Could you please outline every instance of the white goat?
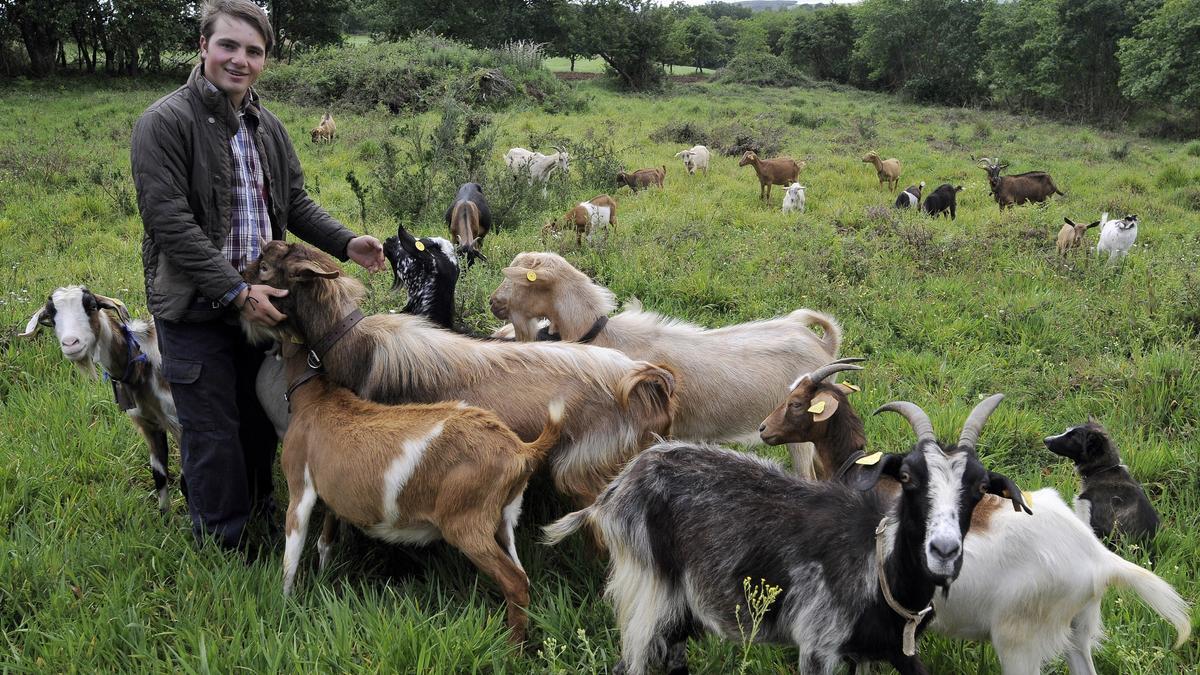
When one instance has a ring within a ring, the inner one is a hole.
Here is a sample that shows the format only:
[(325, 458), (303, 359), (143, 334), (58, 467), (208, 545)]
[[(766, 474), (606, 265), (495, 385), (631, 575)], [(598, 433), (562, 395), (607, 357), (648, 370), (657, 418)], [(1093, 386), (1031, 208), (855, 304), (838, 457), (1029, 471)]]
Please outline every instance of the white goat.
[(681, 158), (689, 175), (694, 175), (697, 170), (703, 170), (704, 175), (707, 175), (710, 156), (710, 152), (706, 146), (702, 145), (695, 145), (692, 148), (678, 152), (674, 157)]
[(530, 183), (536, 181), (542, 183), (543, 187), (542, 192), (545, 197), (547, 190), (546, 185), (552, 173), (557, 170), (565, 174), (569, 171), (569, 153), (556, 146), (554, 154), (548, 155), (518, 147), (511, 148), (505, 155), (505, 162), (510, 171), (517, 176), (527, 173)]
[[(529, 341), (537, 336), (539, 319), (548, 319), (562, 341), (581, 342), (617, 349), (633, 358), (666, 365), (679, 375), (676, 412), (671, 433), (680, 439), (759, 444), (758, 427), (796, 377), (836, 358), (842, 330), (833, 317), (808, 309), (799, 309), (786, 316), (713, 329), (705, 328), (643, 310), (635, 300), (627, 310), (609, 318), (616, 305), (611, 291), (598, 285), (556, 253), (520, 253), (504, 271), (505, 279), (490, 298), (493, 314), (512, 321), (518, 339)], [(811, 453), (804, 448), (791, 448), (797, 469), (811, 475)], [(824, 333), (819, 337), (808, 326), (818, 324)]]
[(89, 377), (95, 377), (95, 364), (98, 363), (112, 381), (118, 403), (147, 442), (150, 449), (149, 459), (160, 511), (165, 512), (170, 508), (167, 433), (178, 443), (180, 432), (178, 417), (168, 382), (164, 379), (162, 363), (153, 322), (131, 318), (123, 302), (94, 293), (81, 285), (57, 288), (41, 308), (32, 315), (21, 337), (33, 337), (43, 325), (54, 329), (63, 355)]
[(804, 213), (806, 207), (805, 192), (806, 188), (798, 183), (793, 183), (787, 187), (782, 205), (782, 212), (785, 213), (795, 212)]
[(1097, 254), (1108, 253), (1108, 262), (1112, 263), (1124, 258), (1132, 248), (1137, 238), (1138, 232), (1138, 217), (1134, 215), (1128, 215), (1122, 219), (1108, 220), (1106, 211), (1101, 217), (1101, 231), (1096, 249)]

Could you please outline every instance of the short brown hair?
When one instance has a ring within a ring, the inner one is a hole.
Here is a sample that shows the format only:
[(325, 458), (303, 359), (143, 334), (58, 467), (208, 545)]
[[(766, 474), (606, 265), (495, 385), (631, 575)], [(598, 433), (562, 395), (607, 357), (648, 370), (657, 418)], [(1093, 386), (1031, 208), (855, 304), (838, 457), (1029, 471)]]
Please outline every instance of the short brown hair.
[(215, 22), (219, 16), (224, 15), (231, 18), (243, 20), (256, 28), (264, 39), (266, 51), (270, 53), (273, 46), (273, 31), (269, 20), (264, 10), (256, 4), (250, 0), (209, 0), (204, 4), (201, 14), (201, 34), (206, 40), (210, 39), (215, 29)]

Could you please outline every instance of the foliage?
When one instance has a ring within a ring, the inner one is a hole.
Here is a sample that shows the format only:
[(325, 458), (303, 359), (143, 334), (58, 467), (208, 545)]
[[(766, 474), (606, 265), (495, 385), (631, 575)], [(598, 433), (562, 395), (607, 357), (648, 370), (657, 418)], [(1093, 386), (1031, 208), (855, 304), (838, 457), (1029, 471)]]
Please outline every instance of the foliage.
[(678, 47), (679, 62), (691, 65), (698, 69), (720, 67), (726, 60), (724, 40), (716, 30), (713, 20), (701, 11), (694, 11), (672, 25), (670, 41)]
[(716, 75), (719, 81), (765, 86), (786, 87), (809, 83), (808, 78), (798, 71), (785, 59), (763, 50), (762, 51), (738, 54), (722, 69)]
[(811, 11), (794, 13), (790, 34), (784, 39), (785, 53), (792, 63), (815, 78), (845, 83), (850, 81), (854, 43), (857, 36), (851, 10), (842, 4)]
[(431, 33), (459, 40), (482, 48), (491, 47), (509, 40), (530, 40), (541, 43), (552, 42), (557, 31), (557, 19), (567, 0), (497, 0), (486, 2), (471, 0), (365, 0), (371, 15), (370, 29), (394, 39), (405, 38), (417, 33)]
[(273, 54), (277, 58), (283, 57), (287, 48), (291, 46), (290, 56), (296, 52), (331, 45), (341, 44), (345, 20), (349, 12), (350, 0), (267, 0), (267, 9), (276, 37)]
[(743, 593), (745, 600), (747, 626), (743, 625), (742, 604), (735, 605), (735, 616), (741, 644), (742, 656), (737, 672), (741, 675), (745, 675), (753, 662), (750, 657), (751, 647), (755, 642), (766, 615), (771, 606), (782, 591), (782, 587), (773, 585), (760, 578), (759, 584), (754, 584), (749, 576), (743, 579)]
[(1134, 30), (1131, 37), (1122, 38), (1119, 43), (1119, 59), (1121, 67), (1120, 85), (1122, 92), (1132, 99), (1147, 102), (1168, 102), (1183, 107), (1200, 108), (1200, 50), (1195, 49), (1200, 42), (1200, 0), (1165, 0), (1162, 5), (1149, 14)]
[(583, 4), (583, 29), (587, 38), (585, 52), (599, 55), (612, 70), (623, 87), (632, 90), (652, 90), (661, 86), (665, 76), (660, 65), (668, 50), (669, 12), (651, 0), (587, 0)]

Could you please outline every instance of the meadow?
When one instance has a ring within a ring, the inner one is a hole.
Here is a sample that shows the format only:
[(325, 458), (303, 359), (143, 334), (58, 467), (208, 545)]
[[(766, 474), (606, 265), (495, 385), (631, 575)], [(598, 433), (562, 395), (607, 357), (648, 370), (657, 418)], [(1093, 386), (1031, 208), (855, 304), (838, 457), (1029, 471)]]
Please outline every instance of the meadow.
[[(518, 251), (554, 249), (622, 298), (638, 297), (648, 308), (710, 326), (773, 316), (804, 306), (834, 314), (844, 325), (843, 355), (868, 357), (853, 402), (861, 415), (890, 400), (909, 399), (927, 409), (939, 434), (950, 438), (977, 400), (997, 391), (1008, 395), (980, 437), (984, 464), (1014, 478), (1024, 490), (1054, 486), (1068, 501), (1079, 489), (1073, 466), (1045, 450), (1040, 439), (1095, 415), (1105, 424), (1164, 519), (1152, 552), (1128, 544), (1119, 553), (1156, 571), (1193, 604), (1200, 600), (1200, 274), (1200, 232), (1200, 143), (1171, 143), (989, 111), (907, 105), (883, 95), (815, 89), (760, 89), (705, 83), (674, 87), (661, 96), (618, 95), (596, 81), (576, 84), (588, 105), (565, 116), (524, 109), (497, 114), (496, 164), (506, 148), (545, 138), (578, 139), (590, 130), (611, 141), (628, 168), (667, 165), (665, 189), (620, 193), (620, 227), (596, 245), (538, 238), (545, 219), (612, 186), (556, 184), (539, 217), (488, 236), (484, 251), (492, 261), (462, 276), (458, 297), (465, 321), (476, 328), (496, 328), (485, 302)], [(331, 571), (318, 575), (311, 543), (292, 599), (281, 597), (281, 547), (253, 564), (192, 542), (184, 502), (176, 490), (168, 518), (154, 507), (144, 444), (114, 405), (108, 383), (87, 379), (64, 361), (52, 337), (15, 338), (54, 287), (78, 282), (125, 301), (135, 315), (146, 315), (140, 260), (141, 225), (134, 203), (127, 148), (132, 124), (145, 106), (179, 85), (178, 81), (9, 83), (0, 92), (0, 407), (0, 672), (212, 672), (599, 673), (616, 661), (619, 634), (601, 592), (605, 568), (578, 536), (552, 549), (537, 544), (537, 527), (566, 510), (536, 481), (517, 544), (532, 583), (531, 640), (521, 652), (506, 644), (500, 596), (459, 553), (441, 546), (418, 550), (375, 543), (345, 532)], [(341, 221), (382, 238), (395, 232), (395, 218), (372, 205), (363, 224), (346, 173), (368, 176), (382, 142), (403, 133), (402, 120), (383, 112), (338, 115), (338, 140), (327, 147), (306, 142), (322, 110), (269, 102), (295, 140), (314, 197)], [(663, 126), (684, 122), (708, 128), (744, 122), (777, 130), (784, 152), (806, 161), (807, 213), (783, 216), (780, 187), (762, 204), (753, 170), (716, 155), (708, 175), (688, 176), (673, 154), (689, 144), (651, 139)], [(1103, 605), (1108, 639), (1095, 653), (1100, 673), (1138, 675), (1196, 672), (1200, 641), (1172, 652), (1172, 630), (1130, 593), (1114, 591)], [(1092, 221), (1103, 211), (1141, 216), (1138, 245), (1123, 264), (1110, 267), (1077, 250), (1064, 262), (1054, 254), (1054, 238), (1064, 218)], [(894, 199), (859, 158), (871, 148), (904, 162), (900, 185), (962, 183), (955, 221), (888, 209)], [(971, 155), (1010, 160), (1013, 172), (1047, 169), (1065, 194), (1046, 205), (999, 212)], [(795, 673), (792, 651), (705, 639), (689, 648), (694, 672)], [(934, 673), (995, 673), (1000, 669), (990, 646), (925, 635), (920, 653)], [(899, 452), (913, 441), (907, 424), (893, 415), (865, 419), (871, 448)], [(405, 304), (387, 276), (354, 270), (370, 286), (369, 310), (388, 312)], [(446, 236), (429, 218), (412, 226), (419, 234)], [(755, 450), (783, 459), (782, 447)]]

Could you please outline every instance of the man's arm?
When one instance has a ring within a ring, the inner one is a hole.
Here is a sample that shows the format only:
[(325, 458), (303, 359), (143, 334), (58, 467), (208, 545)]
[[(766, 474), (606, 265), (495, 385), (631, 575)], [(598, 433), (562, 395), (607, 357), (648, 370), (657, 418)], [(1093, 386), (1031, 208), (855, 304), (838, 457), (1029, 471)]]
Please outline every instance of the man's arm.
[(185, 149), (189, 143), (159, 109), (142, 115), (135, 125), (131, 145), (131, 161), (139, 208), (146, 233), (174, 266), (185, 274), (205, 298), (220, 299), (241, 283), (241, 277), (204, 232), (197, 220), (188, 201), (188, 172), (190, 160)]

